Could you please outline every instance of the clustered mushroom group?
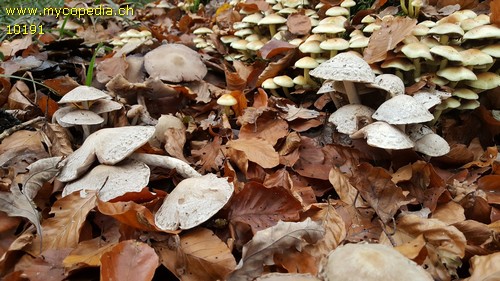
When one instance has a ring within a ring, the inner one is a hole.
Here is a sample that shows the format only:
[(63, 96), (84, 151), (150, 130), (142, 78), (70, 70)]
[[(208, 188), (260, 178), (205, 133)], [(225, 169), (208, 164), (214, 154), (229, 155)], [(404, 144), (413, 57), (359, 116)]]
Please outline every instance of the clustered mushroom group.
[[(233, 24), (229, 32), (221, 33), (221, 29), (202, 27), (194, 30), (196, 46), (206, 52), (215, 51), (213, 40), (220, 40), (229, 50), (226, 60), (255, 61), (257, 51), (271, 40), (280, 40), (296, 46), (302, 55), (294, 62), (294, 67), (302, 73), (290, 78), (290, 70), (264, 80), (260, 86), (279, 98), (282, 92), (289, 100), (296, 101), (290, 93), (297, 89), (316, 90), (322, 85), (317, 94), (328, 93), (338, 110), (329, 117), (339, 132), (355, 138), (367, 137), (368, 144), (387, 149), (412, 149), (433, 157), (445, 155), (450, 149), (445, 140), (431, 130), (427, 125), (435, 124), (443, 112), (453, 109), (470, 110), (479, 107), (479, 93), (500, 86), (500, 78), (497, 63), (500, 47), (494, 40), (500, 38), (500, 28), (490, 23), (490, 16), (467, 10), (457, 11), (437, 21), (426, 20), (417, 24), (411, 33), (389, 53), (384, 61), (368, 65), (363, 59), (363, 50), (368, 46), (371, 34), (381, 28), (383, 22), (396, 18), (390, 14), (380, 19), (377, 15), (366, 15), (358, 25), (350, 25), (350, 9), (356, 5), (355, 1), (345, 0), (336, 6), (326, 7), (322, 2), (313, 7), (308, 1), (286, 0), (266, 0), (268, 8), (251, 9), (248, 5), (237, 5), (245, 1), (230, 2), (243, 18)], [(308, 16), (311, 28), (307, 34), (292, 34), (287, 25), (288, 18), (295, 15)], [(386, 101), (375, 110), (362, 103), (364, 95), (370, 95), (376, 92), (386, 93)], [(411, 17), (418, 18), (423, 1), (402, 1), (402, 11)], [(424, 87), (411, 95), (405, 94), (405, 85), (409, 86), (423, 79), (442, 89)]]

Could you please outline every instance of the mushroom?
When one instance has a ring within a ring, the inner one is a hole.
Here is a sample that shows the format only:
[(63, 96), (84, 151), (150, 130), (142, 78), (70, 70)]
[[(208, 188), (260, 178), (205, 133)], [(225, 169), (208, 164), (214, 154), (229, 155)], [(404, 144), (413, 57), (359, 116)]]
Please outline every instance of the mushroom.
[(98, 190), (99, 199), (103, 201), (108, 201), (124, 195), (128, 192), (140, 192), (149, 183), (150, 169), (144, 163), (131, 159), (127, 159), (115, 165), (98, 165), (81, 178), (71, 182), (66, 185), (61, 196), (66, 196), (76, 191), (94, 190)]
[(442, 156), (446, 154), (450, 151), (450, 147), (448, 143), (440, 136), (436, 134), (427, 126), (420, 124), (413, 124), (409, 125), (406, 131), (410, 138), (415, 144), (414, 150), (422, 153), (428, 156), (433, 157), (437, 157)]
[(454, 98), (450, 97), (443, 101), (441, 104), (437, 105), (433, 113), (434, 117), (434, 118), (430, 124), (433, 125), (435, 124), (441, 115), (444, 110), (456, 108), (460, 106), (460, 101), (459, 101)]
[(337, 55), (338, 51), (340, 51), (345, 50), (349, 48), (349, 42), (346, 40), (342, 38), (330, 38), (320, 43), (320, 48), (327, 51), (330, 51), (329, 59)]
[(204, 222), (217, 213), (228, 201), (233, 193), (234, 189), (233, 184), (228, 182), (226, 178), (219, 178), (213, 174), (208, 174), (198, 177), (185, 179), (178, 184), (171, 193), (167, 196), (159, 209), (155, 215), (155, 223), (161, 230), (174, 231), (179, 229), (190, 229)]
[(366, 125), (373, 122), (372, 116), (375, 111), (369, 107), (363, 105), (357, 104), (349, 104), (341, 107), (331, 114), (328, 121), (336, 125), (337, 131), (341, 133), (350, 135), (354, 133)]
[(405, 93), (405, 86), (403, 82), (398, 76), (391, 74), (382, 74), (378, 76), (375, 79), (374, 83), (368, 84), (367, 83), (367, 87), (381, 89), (388, 93), (389, 97), (393, 97), (397, 95), (401, 95)]
[(458, 25), (453, 23), (445, 22), (440, 22), (435, 25), (429, 30), (428, 34), (431, 35), (437, 35), (441, 38), (439, 38), (439, 42), (444, 45), (448, 44), (449, 38), (452, 37), (461, 37), (465, 34), (464, 33), (463, 29)]
[(390, 124), (397, 125), (403, 133), (405, 130), (405, 125), (409, 124), (427, 122), (432, 120), (434, 116), (420, 103), (411, 96), (407, 95), (397, 95), (381, 104), (372, 117), (377, 120), (384, 121)]
[(186, 81), (197, 81), (202, 80), (207, 73), (207, 69), (199, 54), (183, 44), (165, 44), (147, 53), (144, 57), (144, 66), (148, 74), (152, 77), (157, 77), (163, 80), (176, 83)]
[(405, 54), (406, 57), (411, 58), (415, 67), (414, 78), (415, 79), (421, 75), (421, 65), (420, 58), (431, 60), (433, 59), (431, 54), (430, 51), (429, 47), (422, 43), (419, 42), (415, 43), (411, 43), (402, 47), (401, 51)]
[(287, 19), (277, 14), (270, 14), (265, 17), (261, 19), (258, 23), (258, 25), (268, 25), (271, 37), (275, 37), (274, 36), (276, 33), (276, 25), (286, 23)]
[(444, 69), (438, 71), (436, 74), (441, 77), (445, 78), (450, 81), (452, 82), (448, 84), (448, 87), (454, 88), (460, 81), (467, 80), (477, 80), (477, 76), (472, 71), (465, 67), (461, 66), (456, 66), (458, 67), (448, 67)]
[(217, 104), (223, 106), (224, 110), (224, 114), (227, 116), (230, 116), (231, 114), (231, 106), (233, 106), (237, 104), (237, 100), (231, 94), (227, 93), (226, 93), (217, 99)]
[(292, 79), (288, 76), (287, 75), (283, 75), (281, 76), (277, 76), (273, 78), (274, 83), (279, 86), (283, 88), (282, 89), (285, 94), (285, 96), (291, 100), (294, 100), (289, 91), (288, 88), (290, 88), (294, 87), (294, 83)]
[(317, 84), (310, 78), (309, 72), (310, 74), (310, 69), (314, 69), (315, 68), (319, 65), (315, 59), (311, 57), (303, 57), (295, 62), (294, 66), (298, 68), (300, 68), (304, 70), (304, 77), (307, 82), (313, 86)]
[(433, 54), (442, 57), (440, 64), (439, 70), (440, 70), (444, 69), (447, 65), (448, 61), (462, 62), (463, 58), (460, 52), (459, 52), (454, 48), (450, 46), (443, 46), (439, 45), (441, 46), (436, 46), (431, 48), (430, 51)]
[(124, 127), (108, 128), (102, 129), (90, 135), (84, 142), (81, 147), (66, 158), (63, 163), (63, 166), (57, 178), (62, 182), (66, 182), (74, 180), (84, 173), (93, 163), (97, 157), (101, 164), (113, 165), (121, 161), (134, 152), (138, 148), (143, 145), (153, 136), (155, 129), (151, 126), (133, 126), (129, 127)]
[(364, 83), (374, 83), (375, 76), (369, 65), (361, 58), (350, 52), (345, 53), (341, 53), (321, 64), (309, 73), (312, 76), (327, 80), (342, 81), (346, 89), (348, 98), (351, 104), (359, 104), (360, 100), (353, 82)]
[(280, 96), (277, 92), (276, 89), (280, 88), (279, 87), (273, 80), (273, 78), (269, 78), (265, 80), (264, 80), (262, 84), (262, 88), (270, 90), (273, 96), (277, 97), (281, 97)]
[(408, 136), (400, 130), (394, 126), (382, 121), (376, 121), (362, 128), (349, 136), (353, 139), (366, 138), (368, 145), (389, 150), (397, 150), (413, 148), (414, 144)]
[(325, 281), (370, 281), (393, 280), (432, 281), (433, 279), (431, 275), (421, 267), (409, 259), (393, 248), (380, 244), (368, 244), (362, 243), (360, 244), (347, 244), (338, 247), (329, 254), (325, 264), (320, 271)]
[(466, 85), (475, 88), (478, 92), (491, 89), (498, 87), (500, 87), (500, 75), (497, 74), (492, 72), (482, 72), (484, 73), (479, 73), (476, 80), (468, 79), (473, 81), (466, 81)]

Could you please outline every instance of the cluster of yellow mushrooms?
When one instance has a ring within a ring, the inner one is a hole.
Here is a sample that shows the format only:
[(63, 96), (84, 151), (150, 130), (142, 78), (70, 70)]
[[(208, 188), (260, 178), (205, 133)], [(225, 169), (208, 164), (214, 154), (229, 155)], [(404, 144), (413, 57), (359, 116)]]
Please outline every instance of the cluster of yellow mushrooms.
[[(296, 46), (304, 56), (297, 60), (294, 65), (302, 74), (290, 78), (289, 73), (300, 73), (290, 69), (281, 75), (265, 80), (260, 86), (276, 96), (282, 93), (293, 100), (291, 93), (298, 89), (316, 91), (321, 94), (328, 93), (338, 109), (330, 118), (339, 132), (347, 134), (352, 138), (367, 137), (368, 144), (387, 149), (403, 149), (412, 148), (424, 154), (434, 157), (446, 154), (449, 150), (448, 143), (423, 123), (434, 124), (443, 111), (457, 108), (461, 110), (473, 109), (479, 106), (479, 93), (500, 86), (500, 78), (496, 60), (500, 54), (500, 27), (490, 24), (490, 15), (479, 15), (470, 10), (462, 10), (436, 21), (427, 20), (417, 24), (410, 35), (388, 53), (387, 60), (369, 66), (362, 58), (364, 49), (368, 46), (371, 34), (381, 28), (382, 22), (394, 16), (380, 18), (376, 15), (367, 15), (348, 35), (345, 27), (349, 25), (350, 8), (357, 4), (352, 0), (343, 0), (340, 5), (327, 9), (324, 17), (320, 17), (318, 11), (323, 4), (311, 7), (307, 0), (266, 0), (272, 9), (263, 12), (246, 11), (245, 6), (237, 11), (242, 15), (241, 21), (234, 23), (230, 34), (216, 34), (218, 39), (232, 51), (224, 58), (229, 61), (237, 60), (252, 62), (260, 49), (271, 39), (282, 40)], [(288, 33), (287, 18), (298, 13), (308, 17), (311, 25), (310, 33), (301, 37)], [(194, 30), (196, 47), (207, 52), (215, 51), (214, 44), (208, 35), (220, 30), (203, 27)], [(360, 96), (381, 91), (386, 93), (387, 100), (375, 110), (362, 104)], [(413, 84), (423, 78), (444, 90), (424, 88), (411, 95), (405, 94), (405, 87)], [(412, 13), (418, 13), (418, 6), (411, 8)]]

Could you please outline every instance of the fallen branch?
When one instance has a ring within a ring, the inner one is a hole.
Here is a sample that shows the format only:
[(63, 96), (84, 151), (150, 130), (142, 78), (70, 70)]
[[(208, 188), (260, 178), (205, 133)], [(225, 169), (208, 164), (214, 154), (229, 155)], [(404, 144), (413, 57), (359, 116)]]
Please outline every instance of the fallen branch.
[(3, 131), (0, 135), (0, 143), (4, 139), (9, 136), (15, 132), (31, 125), (45, 120), (45, 117), (37, 117), (35, 118), (30, 120), (14, 126), (10, 128)]
[(160, 167), (170, 169), (175, 169), (179, 174), (185, 178), (199, 177), (202, 175), (199, 173), (187, 163), (179, 159), (168, 156), (150, 154), (138, 153), (133, 153), (130, 158), (140, 161), (148, 165)]

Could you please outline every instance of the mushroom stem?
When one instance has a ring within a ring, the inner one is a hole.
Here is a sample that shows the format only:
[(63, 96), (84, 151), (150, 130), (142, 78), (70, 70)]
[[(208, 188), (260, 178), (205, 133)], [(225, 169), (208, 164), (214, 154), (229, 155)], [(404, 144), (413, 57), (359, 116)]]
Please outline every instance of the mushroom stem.
[(276, 97), (281, 98), (281, 97), (275, 89), (268, 89), (270, 90), (272, 95)]
[(330, 58), (332, 58), (339, 52), (337, 50), (330, 50)]
[(348, 98), (350, 104), (359, 104), (361, 103), (355, 87), (354, 83), (349, 81), (343, 81), (344, 86), (346, 90)]
[(318, 86), (316, 82), (313, 80), (311, 78), (309, 74), (310, 69), (304, 68), (304, 77), (306, 81), (306, 83), (312, 86), (312, 87), (316, 87)]
[(402, 131), (404, 134), (406, 129), (406, 124), (400, 124), (395, 126)]
[(403, 82), (404, 80), (404, 76), (401, 70), (400, 69), (396, 69), (395, 71), (395, 75), (399, 77)]
[(449, 36), (447, 35), (441, 35), (439, 41), (442, 45), (448, 45), (449, 40)]
[(284, 93), (287, 98), (293, 101), (294, 99), (292, 95), (290, 93), (288, 89), (289, 88), (283, 87), (282, 88)]
[(400, 3), (403, 13), (408, 14), (408, 9), (406, 7), (406, 3), (405, 5), (406, 0), (400, 0)]
[(413, 63), (415, 67), (414, 74), (414, 79), (418, 78), (419, 76), (420, 78), (421, 73), (421, 69), (420, 60), (419, 58), (415, 58), (414, 60), (413, 58)]
[[(83, 133), (83, 140), (84, 140), (92, 133), (89, 125), (82, 125)], [(83, 101), (82, 104), (83, 109), (88, 110), (89, 110), (89, 102), (87, 101)]]
[(225, 115), (228, 116), (232, 115), (231, 114), (231, 107), (229, 106), (223, 106), (223, 110)]
[(412, 0), (409, 0), (408, 3), (408, 16), (412, 18), (414, 17), (414, 11), (412, 3)]
[(274, 35), (276, 34), (276, 26), (274, 24), (270, 24), (269, 26), (269, 30), (270, 32), (271, 38), (275, 36)]
[(134, 153), (129, 157), (131, 158), (144, 163), (147, 165), (155, 166), (170, 169), (175, 169), (177, 173), (178, 173), (185, 178), (199, 177), (202, 175), (199, 173), (185, 162), (176, 158), (161, 155), (157, 155), (141, 153)]
[(141, 120), (147, 124), (150, 125), (156, 125), (158, 121), (159, 120), (157, 120), (150, 116), (149, 111), (148, 113), (147, 108), (144, 97), (140, 94), (138, 94), (137, 97), (137, 102), (138, 104), (143, 106), (143, 108), (141, 116)]
[(336, 108), (339, 109), (342, 105), (340, 101), (337, 97), (333, 91), (331, 91), (327, 93), (329, 94), (329, 95), (333, 103), (334, 103)]
[(444, 58), (443, 58), (440, 63), (440, 65), (439, 70), (440, 70), (444, 69), (447, 65), (448, 63), (448, 59)]

